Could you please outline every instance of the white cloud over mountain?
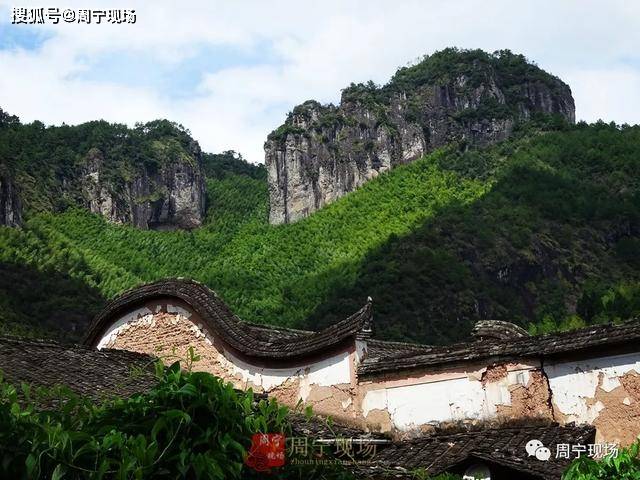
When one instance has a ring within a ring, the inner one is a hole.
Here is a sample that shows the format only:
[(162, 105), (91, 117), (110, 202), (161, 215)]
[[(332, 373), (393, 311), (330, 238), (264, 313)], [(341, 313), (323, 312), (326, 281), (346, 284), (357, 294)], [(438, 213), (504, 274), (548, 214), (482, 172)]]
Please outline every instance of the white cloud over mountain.
[(90, 25), (64, 24), (29, 27), (9, 24), (11, 6), (41, 6), (40, 2), (0, 3), (0, 107), (28, 121), (39, 119), (49, 124), (78, 123), (98, 118), (131, 124), (163, 117), (183, 123), (207, 151), (236, 149), (255, 162), (263, 160), (262, 146), (267, 134), (284, 120), (286, 113), (296, 104), (311, 98), (326, 102), (339, 100), (340, 89), (355, 81), (386, 82), (397, 68), (420, 56), (448, 46), (493, 50), (507, 48), (524, 55), (572, 85), (579, 119), (640, 123), (640, 4), (635, 2), (549, 1), (343, 1), (204, 1), (174, 2), (168, 0), (111, 2), (83, 0), (48, 5), (63, 8), (136, 8), (138, 22), (132, 25)]

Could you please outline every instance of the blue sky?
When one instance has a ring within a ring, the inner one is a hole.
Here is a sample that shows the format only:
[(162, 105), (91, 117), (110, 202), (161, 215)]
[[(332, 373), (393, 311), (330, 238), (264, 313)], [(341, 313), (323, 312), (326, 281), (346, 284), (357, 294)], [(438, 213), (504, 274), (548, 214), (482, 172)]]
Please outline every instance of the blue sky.
[(79, 60), (90, 67), (74, 75), (73, 79), (85, 82), (98, 82), (106, 80), (113, 83), (131, 87), (151, 89), (162, 93), (170, 99), (187, 98), (198, 94), (198, 87), (204, 73), (212, 74), (227, 69), (259, 64), (270, 65), (277, 65), (279, 60), (270, 49), (267, 41), (250, 48), (237, 48), (232, 45), (210, 45), (204, 44), (191, 46), (188, 54), (172, 63), (159, 62), (156, 58), (123, 48), (91, 55), (80, 56)]
[[(0, 23), (0, 50), (7, 50), (9, 51), (18, 49), (35, 50), (39, 49), (43, 43), (54, 35), (54, 32), (44, 31), (36, 26), (27, 25), (22, 28), (17, 28), (10, 24), (4, 23)], [(7, 15), (6, 10), (3, 10), (3, 15)]]
[(24, 1), (10, 4), (0, 0), (0, 107), (28, 121), (39, 119), (48, 124), (73, 124), (99, 118), (129, 124), (164, 117), (185, 124), (207, 152), (234, 148), (256, 163), (263, 160), (263, 143), (268, 133), (282, 123), (288, 111), (302, 101), (313, 98), (323, 102), (338, 102), (341, 89), (353, 81), (386, 82), (398, 67), (446, 46), (492, 50), (507, 48), (523, 54), (571, 85), (579, 119), (640, 123), (640, 2), (550, 1), (472, 1), (384, 0), (266, 1), (200, 1), (140, 0), (118, 1), (69, 0), (62, 4), (46, 4), (63, 8), (136, 8), (138, 21), (132, 25), (10, 25), (11, 6), (42, 6), (39, 2)]

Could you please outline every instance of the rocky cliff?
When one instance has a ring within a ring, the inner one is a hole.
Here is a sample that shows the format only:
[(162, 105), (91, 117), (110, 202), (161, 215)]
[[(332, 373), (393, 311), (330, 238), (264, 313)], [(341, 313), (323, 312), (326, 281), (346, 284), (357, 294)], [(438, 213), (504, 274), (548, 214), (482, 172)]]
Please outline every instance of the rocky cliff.
[(192, 229), (201, 225), (205, 211), (205, 179), (200, 166), (200, 150), (192, 152), (193, 158), (185, 160), (177, 158), (171, 159), (158, 166), (138, 168), (133, 177), (122, 184), (110, 182), (106, 173), (104, 155), (99, 149), (93, 149), (88, 152), (80, 181), (84, 206), (94, 213), (100, 214), (113, 223), (128, 224), (144, 229), (156, 229), (163, 230), (179, 228)]
[(265, 162), (268, 173), (270, 201), (270, 223), (277, 224), (296, 221), (353, 190), (375, 176), (400, 164), (412, 161), (437, 148), (452, 142), (470, 145), (485, 145), (503, 140), (509, 136), (517, 123), (552, 113), (574, 123), (574, 103), (569, 86), (527, 61), (523, 56), (504, 51), (488, 54), (479, 50), (467, 51), (447, 49), (425, 58), (416, 65), (399, 69), (387, 85), (378, 87), (372, 83), (353, 85), (343, 90), (340, 105), (322, 105), (315, 101), (308, 101), (294, 108), (283, 125), (270, 134), (265, 144)]
[(13, 227), (21, 225), (21, 217), (22, 211), (20, 198), (18, 194), (12, 178), (7, 174), (3, 175), (0, 175), (0, 226), (8, 226)]
[(190, 229), (199, 226), (204, 219), (206, 192), (202, 153), (198, 144), (181, 126), (162, 120), (156, 121), (130, 129), (125, 126), (99, 121), (76, 126), (46, 127), (39, 122), (23, 125), (17, 119), (0, 125), (0, 144), (7, 153), (2, 159), (0, 174), (0, 225), (19, 226), (23, 214), (63, 210), (73, 206), (86, 208), (114, 223), (132, 225), (142, 229)]

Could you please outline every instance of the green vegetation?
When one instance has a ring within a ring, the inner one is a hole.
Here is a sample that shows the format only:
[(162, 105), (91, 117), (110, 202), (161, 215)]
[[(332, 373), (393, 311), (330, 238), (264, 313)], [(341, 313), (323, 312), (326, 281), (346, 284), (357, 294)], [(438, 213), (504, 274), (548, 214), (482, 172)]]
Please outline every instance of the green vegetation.
[[(113, 124), (103, 121), (94, 121), (75, 126), (47, 127), (40, 121), (22, 125), (17, 118), (0, 110), (0, 174), (9, 173), (19, 186), (27, 214), (43, 212), (63, 211), (70, 207), (84, 204), (79, 172), (93, 160), (100, 160), (102, 164), (101, 180), (116, 192), (120, 192), (127, 181), (131, 180), (136, 172), (143, 168), (150, 172), (154, 172), (167, 161), (177, 159), (192, 163), (196, 161), (193, 153), (199, 149), (187, 130), (180, 125), (164, 120), (158, 120), (138, 125), (132, 129), (120, 124)], [(163, 192), (155, 192), (158, 196)]]
[(335, 313), (352, 309), (367, 294), (375, 298), (376, 326), (388, 337), (444, 342), (462, 338), (471, 326), (470, 319), (493, 318), (514, 321), (524, 326), (530, 325), (533, 333), (569, 328), (595, 322), (624, 320), (639, 315), (637, 261), (640, 251), (632, 248), (637, 237), (640, 211), (639, 178), (637, 169), (640, 128), (599, 124), (588, 126), (582, 124), (570, 129), (531, 136), (529, 132), (522, 132), (522, 137), (485, 150), (453, 151), (438, 157), (436, 162), (444, 171), (455, 172), (467, 181), (480, 181), (489, 188), (467, 205), (451, 202), (409, 235), (394, 237), (363, 259), (355, 285), (338, 289), (313, 315), (309, 323), (333, 322), (338, 317)]
[[(182, 371), (178, 362), (166, 369), (157, 363), (158, 383), (151, 391), (125, 399), (112, 398), (99, 402), (80, 397), (64, 387), (34, 390), (23, 384), (20, 390), (0, 379), (0, 477), (16, 479), (178, 479), (256, 479), (264, 476), (243, 465), (254, 433), (291, 433), (287, 408), (277, 404), (275, 400), (255, 399), (252, 392), (237, 392), (231, 385), (207, 373)], [(276, 479), (353, 479), (352, 475), (336, 466), (296, 466), (290, 464), (272, 472), (270, 476)]]
[[(307, 133), (305, 129), (298, 127), (294, 126), (287, 122), (282, 125), (268, 135), (268, 139), (280, 142), (284, 141), (289, 134), (303, 134)], [(290, 112), (288, 119), (292, 116)]]
[(359, 101), (367, 105), (388, 102), (392, 94), (400, 92), (419, 92), (420, 88), (426, 85), (452, 85), (461, 77), (466, 77), (466, 84), (461, 88), (472, 89), (488, 82), (492, 78), (496, 78), (497, 86), (505, 91), (505, 106), (510, 107), (522, 99), (521, 85), (525, 83), (542, 83), (556, 93), (560, 93), (564, 85), (558, 78), (546, 72), (520, 54), (515, 54), (508, 50), (500, 50), (491, 54), (479, 49), (470, 50), (454, 48), (447, 48), (430, 55), (424, 56), (419, 62), (399, 69), (386, 85), (379, 87), (372, 82), (351, 85), (343, 90), (343, 100), (352, 101)]
[(247, 176), (254, 179), (262, 180), (266, 179), (266, 170), (264, 165), (255, 165), (248, 162), (238, 153), (232, 150), (228, 150), (219, 154), (203, 153), (203, 169), (207, 178), (212, 179), (222, 179), (226, 177), (230, 174)]
[(561, 480), (608, 480), (612, 479), (621, 480), (634, 480), (640, 478), (640, 440), (629, 447), (621, 450), (617, 456), (608, 456), (601, 460), (595, 460), (589, 457), (583, 456), (575, 460), (564, 474)]
[(400, 68), (392, 78), (386, 88), (396, 90), (413, 90), (425, 84), (443, 85), (452, 83), (459, 77), (463, 75), (467, 77), (471, 87), (478, 87), (486, 78), (487, 74), (495, 72), (501, 77), (505, 77), (506, 86), (510, 86), (527, 81), (541, 81), (553, 87), (557, 78), (545, 72), (529, 61), (523, 55), (515, 54), (508, 50), (500, 50), (491, 54), (479, 49), (468, 50), (455, 48), (447, 48), (424, 57), (414, 65)]
[[(0, 262), (0, 310), (4, 313), (0, 314), (0, 334), (12, 334), (22, 336), (47, 337), (56, 337), (60, 340), (81, 337), (86, 330), (90, 318), (98, 313), (100, 307), (106, 301), (97, 289), (89, 286), (80, 279), (50, 267), (38, 270), (19, 263)], [(64, 260), (60, 258), (56, 267), (64, 269)], [(57, 263), (59, 259), (51, 259)]]
[[(444, 343), (463, 339), (477, 318), (510, 319), (537, 332), (595, 322), (626, 319), (640, 314), (638, 228), (640, 220), (640, 128), (600, 124), (556, 125), (560, 130), (542, 133), (537, 129), (521, 130), (514, 139), (486, 149), (460, 149), (453, 146), (383, 175), (304, 220), (291, 225), (271, 226), (267, 223), (268, 201), (266, 182), (254, 176), (230, 172), (208, 180), (209, 209), (205, 226), (194, 231), (155, 232), (111, 225), (99, 217), (78, 209), (32, 216), (22, 230), (0, 228), (0, 261), (10, 265), (17, 276), (20, 268), (48, 275), (54, 272), (80, 282), (100, 297), (109, 298), (135, 285), (167, 276), (190, 276), (214, 288), (240, 317), (255, 322), (318, 328), (350, 314), (362, 306), (369, 294), (374, 298), (377, 334), (385, 338)], [(37, 294), (54, 298), (43, 303), (54, 310), (56, 293), (34, 280), (29, 298), (5, 285), (0, 320), (13, 324), (43, 324), (50, 321), (46, 309), (20, 310), (14, 306)]]

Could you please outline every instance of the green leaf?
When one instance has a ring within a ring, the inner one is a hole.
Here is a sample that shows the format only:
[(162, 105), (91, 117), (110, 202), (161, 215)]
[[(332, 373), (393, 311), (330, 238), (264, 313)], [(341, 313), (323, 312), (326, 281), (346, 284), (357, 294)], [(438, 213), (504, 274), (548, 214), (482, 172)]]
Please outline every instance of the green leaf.
[(30, 479), (34, 475), (36, 466), (37, 466), (37, 461), (36, 457), (32, 454), (30, 453), (27, 457), (25, 461), (26, 468), (27, 470), (27, 475)]
[(58, 464), (55, 468), (51, 476), (51, 480), (61, 480), (66, 472), (65, 469), (62, 464)]

